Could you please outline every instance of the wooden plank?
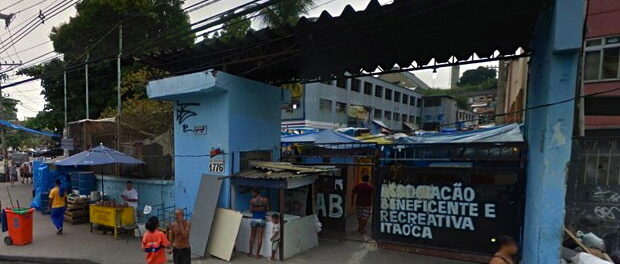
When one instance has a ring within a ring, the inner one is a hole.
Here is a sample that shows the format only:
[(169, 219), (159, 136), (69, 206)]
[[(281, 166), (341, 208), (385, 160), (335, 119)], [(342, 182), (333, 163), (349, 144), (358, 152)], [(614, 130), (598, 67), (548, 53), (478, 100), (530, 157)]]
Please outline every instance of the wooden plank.
[(564, 228), (565, 233), (579, 246), (583, 248), (585, 252), (591, 254), (595, 254), (589, 249), (591, 248), (586, 247), (571, 231), (566, 228)]
[(207, 252), (211, 255), (227, 261), (230, 261), (239, 229), (241, 222), (242, 214), (233, 210), (218, 208), (215, 214), (211, 230), (210, 238), (207, 247)]

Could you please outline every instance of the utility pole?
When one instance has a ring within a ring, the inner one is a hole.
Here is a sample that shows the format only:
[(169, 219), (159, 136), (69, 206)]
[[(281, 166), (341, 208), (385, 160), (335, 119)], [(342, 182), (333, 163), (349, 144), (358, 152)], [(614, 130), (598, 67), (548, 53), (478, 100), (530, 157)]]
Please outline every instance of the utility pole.
[[(9, 181), (10, 181), (8, 155), (5, 132), (6, 134), (6, 127), (2, 127), (1, 126), (0, 131), (1, 148), (2, 148), (4, 174), (5, 175), (4, 180)], [(0, 88), (0, 118), (5, 118), (4, 114), (5, 110), (4, 101), (4, 97), (2, 93), (2, 90)]]
[[(63, 136), (66, 140), (68, 137), (68, 131), (69, 133), (67, 118), (67, 74), (66, 70), (64, 71), (63, 72), (63, 79), (64, 83), (63, 87), (64, 95), (64, 127)], [(68, 156), (69, 154), (69, 150), (64, 148), (63, 152), (64, 156)]]
[(87, 53), (86, 61), (85, 66), (85, 94), (86, 112), (86, 119), (89, 119), (89, 86), (88, 71), (88, 67), (89, 53)]
[(116, 134), (116, 147), (117, 151), (120, 151), (121, 140), (120, 135), (121, 137), (121, 109), (122, 111), (121, 102), (121, 68), (122, 46), (122, 23), (119, 26), (119, 49), (117, 59), (117, 111)]

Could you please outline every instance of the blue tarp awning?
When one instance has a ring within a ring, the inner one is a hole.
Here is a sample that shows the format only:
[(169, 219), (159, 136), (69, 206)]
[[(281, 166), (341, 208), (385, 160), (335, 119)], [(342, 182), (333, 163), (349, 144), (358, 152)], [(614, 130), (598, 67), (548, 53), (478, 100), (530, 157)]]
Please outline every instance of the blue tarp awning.
[(488, 142), (524, 142), (524, 140), (520, 124), (510, 124), (506, 125), (502, 125), (483, 129), (459, 132), (441, 133), (437, 133), (415, 136), (401, 137), (393, 143), (398, 144), (433, 143), (465, 143)]
[(349, 143), (360, 142), (355, 138), (347, 135), (343, 133), (327, 129), (319, 132), (314, 132), (306, 133), (299, 135), (290, 135), (281, 137), (281, 143), (311, 143), (320, 144), (343, 143)]
[(52, 137), (60, 138), (60, 135), (48, 132), (40, 131), (29, 128), (14, 124), (5, 120), (0, 120), (0, 125), (8, 127), (14, 129), (19, 130), (30, 133), (37, 134), (45, 136)]
[(314, 144), (321, 144), (342, 143), (352, 143), (360, 141), (353, 137), (347, 135), (343, 133), (331, 130), (323, 130), (317, 134)]
[(316, 139), (316, 137), (319, 132), (307, 132), (307, 133), (296, 135), (289, 135), (281, 136), (281, 142), (284, 143), (313, 143)]

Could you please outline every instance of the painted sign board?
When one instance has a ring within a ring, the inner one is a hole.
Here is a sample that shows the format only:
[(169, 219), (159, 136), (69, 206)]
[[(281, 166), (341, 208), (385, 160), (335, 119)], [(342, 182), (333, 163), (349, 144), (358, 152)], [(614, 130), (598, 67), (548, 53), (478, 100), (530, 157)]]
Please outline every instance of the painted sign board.
[(374, 229), (379, 241), (403, 243), (426, 247), (442, 248), (465, 252), (487, 254), (496, 249), (490, 240), (499, 235), (509, 235), (518, 239), (522, 222), (523, 196), (522, 188), (523, 182), (515, 171), (484, 171), (438, 168), (417, 168), (393, 166), (386, 166), (378, 169), (377, 193), (373, 218)]

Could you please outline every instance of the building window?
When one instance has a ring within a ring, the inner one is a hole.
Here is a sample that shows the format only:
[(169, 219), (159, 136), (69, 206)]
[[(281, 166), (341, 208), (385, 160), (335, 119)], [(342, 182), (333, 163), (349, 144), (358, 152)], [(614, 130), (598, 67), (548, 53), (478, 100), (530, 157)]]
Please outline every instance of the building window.
[(382, 117), (382, 110), (378, 109), (374, 109), (374, 118), (377, 119), (381, 119)]
[(320, 99), (319, 102), (319, 109), (324, 112), (332, 112), (332, 101), (330, 100), (324, 99)]
[(336, 102), (336, 112), (339, 113), (346, 113), (347, 111), (347, 104), (342, 102)]
[(417, 107), (420, 108), (422, 107), (422, 102), (423, 102), (422, 98), (417, 98), (416, 103)]
[(421, 125), (421, 118), (419, 117), (415, 117), (415, 124), (420, 125)]
[(413, 116), (409, 116), (408, 121), (408, 122), (413, 124), (414, 122), (415, 124), (415, 117)]
[(385, 89), (385, 99), (388, 100), (392, 100), (392, 90), (390, 89)]
[(610, 37), (586, 40), (586, 45), (584, 59), (584, 80), (589, 81), (601, 80), (620, 79), (620, 36), (614, 36)]
[(393, 112), (393, 120), (396, 121), (400, 121), (400, 114), (395, 112), (394, 114)]
[(374, 93), (376, 97), (383, 97), (383, 87), (378, 85), (376, 85), (375, 88), (375, 93)]
[(416, 99), (413, 95), (412, 97), (411, 95), (409, 103), (411, 107), (412, 106), (415, 106), (415, 103)]
[(364, 82), (364, 94), (371, 95), (372, 95), (372, 86), (373, 84), (368, 82)]
[(361, 81), (358, 79), (351, 79), (351, 91), (360, 92)]
[(404, 103), (405, 105), (409, 103), (409, 96), (405, 94), (403, 94), (402, 101), (403, 105)]
[(391, 120), (392, 118), (392, 112), (390, 111), (385, 111), (384, 114), (386, 120)]
[(394, 94), (394, 101), (396, 102), (400, 102), (401, 97), (401, 93), (397, 91), (395, 91)]
[(402, 114), (402, 120), (403, 122), (407, 122), (408, 121), (407, 116), (406, 114)]
[(424, 98), (424, 107), (436, 107), (441, 106), (441, 97), (427, 97), (429, 98)]
[(336, 86), (340, 88), (346, 89), (346, 79), (343, 77), (339, 77), (336, 82)]

